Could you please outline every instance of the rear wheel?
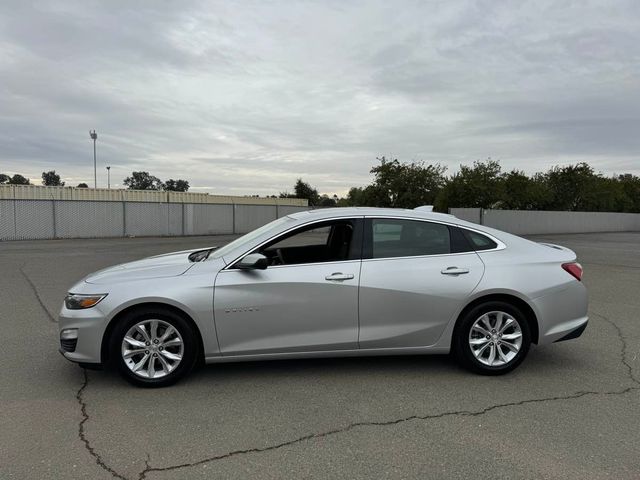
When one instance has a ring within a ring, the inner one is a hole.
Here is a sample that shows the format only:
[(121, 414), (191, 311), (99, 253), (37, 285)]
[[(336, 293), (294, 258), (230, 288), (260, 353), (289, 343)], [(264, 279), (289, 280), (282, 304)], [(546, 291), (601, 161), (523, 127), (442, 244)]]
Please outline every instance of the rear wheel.
[(497, 375), (506, 373), (514, 369), (523, 361), (527, 354), (531, 343), (530, 329), (525, 315), (517, 308), (509, 303), (496, 301), (484, 303), (473, 308), (460, 319), (455, 331), (453, 341), (453, 353), (461, 365), (474, 372), (487, 375)]
[(180, 315), (170, 310), (162, 308), (150, 308), (142, 310), (134, 311), (124, 316), (115, 328), (110, 342), (111, 356), (121, 374), (134, 385), (145, 387), (158, 387), (167, 386), (174, 383), (191, 371), (196, 361), (198, 344), (195, 332), (189, 323)]

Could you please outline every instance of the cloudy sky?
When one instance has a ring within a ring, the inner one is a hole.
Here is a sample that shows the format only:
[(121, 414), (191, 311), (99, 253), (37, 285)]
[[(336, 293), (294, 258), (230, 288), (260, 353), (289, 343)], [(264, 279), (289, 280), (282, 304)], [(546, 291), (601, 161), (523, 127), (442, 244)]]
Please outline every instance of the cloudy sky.
[(25, 174), (38, 182), (42, 170), (56, 169), (69, 184), (93, 180), (90, 128), (98, 131), (99, 186), (106, 186), (106, 165), (112, 165), (112, 184), (119, 184), (131, 170), (146, 170), (162, 178), (186, 178), (197, 191), (232, 194), (273, 194), (290, 188), (300, 175), (325, 193), (344, 193), (350, 186), (367, 184), (377, 156), (442, 163), (452, 172), (459, 164), (489, 157), (500, 160), (505, 169), (518, 168), (531, 173), (558, 164), (586, 161), (605, 174), (629, 172), (640, 174), (640, 1), (568, 1), (291, 1), (221, 2), (173, 1), (36, 2), (3, 0), (0, 4), (0, 172)]

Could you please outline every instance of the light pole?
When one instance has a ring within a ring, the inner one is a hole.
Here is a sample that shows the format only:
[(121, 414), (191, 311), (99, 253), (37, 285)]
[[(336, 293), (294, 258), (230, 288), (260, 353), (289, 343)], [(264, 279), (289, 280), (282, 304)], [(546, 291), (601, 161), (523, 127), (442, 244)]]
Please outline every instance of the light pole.
[(93, 145), (94, 167), (94, 189), (97, 188), (97, 173), (96, 152), (96, 146), (97, 134), (95, 130), (95, 128), (93, 131), (89, 131), (90, 137), (93, 141)]
[(108, 166), (106, 167), (108, 174), (108, 189), (110, 189), (110, 168), (112, 167)]

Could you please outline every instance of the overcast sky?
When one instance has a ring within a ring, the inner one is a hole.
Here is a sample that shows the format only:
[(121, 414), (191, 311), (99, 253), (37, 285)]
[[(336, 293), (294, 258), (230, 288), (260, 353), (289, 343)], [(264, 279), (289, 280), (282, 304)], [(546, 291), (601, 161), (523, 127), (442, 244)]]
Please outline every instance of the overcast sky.
[(3, 0), (0, 4), (0, 172), (24, 174), (39, 183), (42, 170), (56, 169), (69, 184), (93, 181), (93, 163), (89, 128), (98, 131), (98, 184), (106, 187), (106, 165), (111, 165), (112, 185), (117, 185), (133, 170), (147, 170), (159, 177), (188, 179), (194, 190), (231, 194), (273, 194), (290, 188), (299, 176), (326, 193), (345, 193), (350, 186), (368, 184), (376, 156), (443, 163), (453, 173), (459, 164), (489, 157), (500, 160), (504, 169), (518, 168), (531, 173), (554, 165), (586, 161), (605, 174), (629, 172), (640, 174), (640, 1), (509, 1), (300, 1), (214, 2), (168, 1), (35, 2)]

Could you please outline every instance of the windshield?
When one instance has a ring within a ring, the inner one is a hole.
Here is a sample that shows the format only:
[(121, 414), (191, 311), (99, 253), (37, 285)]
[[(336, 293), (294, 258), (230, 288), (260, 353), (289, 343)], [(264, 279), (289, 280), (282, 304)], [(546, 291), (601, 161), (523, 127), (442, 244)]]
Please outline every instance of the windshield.
[(249, 244), (254, 240), (264, 234), (272, 230), (278, 230), (280, 226), (290, 221), (291, 219), (285, 216), (271, 222), (238, 238), (237, 239), (214, 251), (208, 256), (211, 258), (219, 258), (238, 248)]

